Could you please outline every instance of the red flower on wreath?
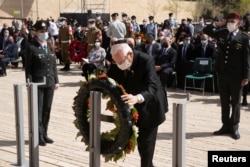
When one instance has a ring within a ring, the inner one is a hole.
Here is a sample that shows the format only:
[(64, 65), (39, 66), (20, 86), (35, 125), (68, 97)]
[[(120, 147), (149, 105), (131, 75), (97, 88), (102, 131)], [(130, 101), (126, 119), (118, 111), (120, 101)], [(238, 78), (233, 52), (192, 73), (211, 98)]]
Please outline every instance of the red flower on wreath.
[(69, 52), (69, 55), (72, 61), (77, 62), (81, 62), (82, 60), (82, 58), (86, 58), (87, 56), (87, 50), (86, 46), (84, 46), (81, 42), (77, 40), (73, 40), (70, 44), (68, 48)]

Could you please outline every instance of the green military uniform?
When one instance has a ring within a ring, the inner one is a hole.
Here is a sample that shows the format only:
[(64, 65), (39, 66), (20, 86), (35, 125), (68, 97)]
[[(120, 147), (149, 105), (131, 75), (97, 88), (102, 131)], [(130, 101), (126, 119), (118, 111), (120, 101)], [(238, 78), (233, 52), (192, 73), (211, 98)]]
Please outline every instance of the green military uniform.
[(87, 44), (88, 42), (87, 52), (89, 53), (92, 48), (94, 48), (94, 44), (96, 39), (97, 39), (101, 40), (102, 36), (102, 34), (100, 30), (96, 27), (92, 27), (94, 28), (89, 28), (88, 32), (87, 30), (86, 39)]
[(65, 68), (61, 69), (69, 70), (69, 67), (71, 60), (68, 53), (68, 49), (70, 42), (73, 38), (73, 37), (69, 32), (69, 27), (65, 26), (61, 26), (63, 27), (60, 27), (59, 32), (59, 36), (58, 36), (61, 52), (61, 56), (65, 66)]

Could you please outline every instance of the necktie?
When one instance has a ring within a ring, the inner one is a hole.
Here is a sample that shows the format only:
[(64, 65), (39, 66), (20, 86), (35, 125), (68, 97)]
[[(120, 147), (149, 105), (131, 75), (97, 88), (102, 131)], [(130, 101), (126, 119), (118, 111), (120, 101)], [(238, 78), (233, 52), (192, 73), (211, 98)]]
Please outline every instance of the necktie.
[(233, 33), (230, 33), (228, 39), (229, 43), (230, 42), (232, 41), (234, 36)]
[(202, 57), (205, 57), (205, 46), (203, 46), (202, 49)]
[(186, 59), (186, 45), (183, 45), (182, 54), (182, 58), (184, 62)]

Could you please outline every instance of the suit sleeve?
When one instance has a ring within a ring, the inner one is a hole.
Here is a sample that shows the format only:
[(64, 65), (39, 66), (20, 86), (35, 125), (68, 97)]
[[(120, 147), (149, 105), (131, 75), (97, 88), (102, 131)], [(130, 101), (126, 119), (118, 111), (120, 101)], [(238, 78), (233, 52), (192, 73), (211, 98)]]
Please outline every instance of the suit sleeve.
[(32, 62), (31, 64), (32, 60), (32, 53), (30, 47), (31, 46), (28, 46), (25, 53), (25, 73), (26, 83), (28, 80), (28, 78), (31, 83), (32, 81), (32, 77), (31, 73), (32, 69)]

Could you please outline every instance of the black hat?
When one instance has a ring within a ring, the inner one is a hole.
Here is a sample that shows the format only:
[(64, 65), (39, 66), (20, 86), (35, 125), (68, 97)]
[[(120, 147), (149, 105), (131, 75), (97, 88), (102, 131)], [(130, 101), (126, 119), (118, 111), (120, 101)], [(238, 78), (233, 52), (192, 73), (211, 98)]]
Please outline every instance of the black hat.
[(149, 16), (149, 18), (148, 16), (149, 20), (153, 20), (154, 18), (154, 16)]
[(173, 17), (173, 13), (169, 13), (170, 18), (172, 15)]
[(118, 13), (115, 13), (111, 14), (111, 18), (112, 17), (118, 16)]
[(47, 32), (49, 24), (48, 22), (43, 20), (38, 20), (40, 21), (36, 21), (36, 22), (33, 26), (33, 30), (35, 31), (42, 30), (46, 30)]
[(122, 17), (127, 17), (128, 15), (126, 13), (122, 13)]
[(130, 17), (132, 18), (130, 19), (136, 19), (136, 16), (134, 15)]
[(191, 22), (193, 20), (191, 18), (187, 18), (187, 21)]

